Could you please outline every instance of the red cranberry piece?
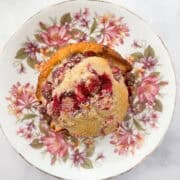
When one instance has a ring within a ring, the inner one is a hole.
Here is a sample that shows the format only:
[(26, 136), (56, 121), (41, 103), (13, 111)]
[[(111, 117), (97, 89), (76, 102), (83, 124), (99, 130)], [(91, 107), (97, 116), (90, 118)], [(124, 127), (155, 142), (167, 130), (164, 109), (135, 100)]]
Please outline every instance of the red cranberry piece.
[(112, 84), (111, 80), (108, 76), (108, 75), (104, 73), (105, 74), (100, 75), (99, 78), (101, 82), (101, 90), (105, 90), (107, 92), (112, 92)]
[(80, 102), (84, 102), (89, 98), (87, 97), (91, 94), (90, 93), (87, 87), (86, 87), (84, 82), (80, 82), (82, 83), (78, 84), (75, 90), (75, 94), (77, 98), (78, 101)]
[(42, 94), (44, 98), (48, 101), (50, 101), (52, 98), (52, 83), (50, 82), (46, 82), (43, 86), (42, 90)]
[(73, 55), (70, 57), (70, 61), (74, 62), (75, 64), (79, 63), (82, 59), (83, 58), (79, 55)]
[(99, 77), (96, 77), (89, 79), (86, 83), (87, 88), (90, 93), (97, 93), (99, 91), (101, 83), (98, 78)]
[(93, 51), (86, 51), (82, 54), (86, 57), (96, 56), (96, 53)]
[(72, 97), (67, 97), (69, 96), (62, 98), (61, 103), (61, 111), (68, 112), (72, 112), (78, 108), (76, 99)]
[(67, 67), (71, 69), (72, 68), (77, 64), (81, 62), (82, 58), (80, 54), (76, 54), (78, 55), (73, 55), (68, 59), (67, 64), (66, 62), (64, 66)]
[(52, 73), (52, 78), (54, 78), (52, 79), (57, 78), (63, 74), (65, 68), (63, 67), (59, 67), (55, 69)]
[(57, 97), (57, 95), (53, 97), (53, 102), (52, 107), (54, 116), (55, 115), (60, 115), (61, 105), (60, 99)]
[(78, 106), (78, 102), (74, 93), (70, 92), (68, 93), (64, 93), (59, 96), (61, 97), (54, 96), (53, 101), (53, 106), (52, 104), (53, 108), (52, 107), (53, 111), (53, 114), (59, 116), (63, 110), (63, 112), (72, 112), (73, 112), (73, 111), (78, 109), (79, 108)]

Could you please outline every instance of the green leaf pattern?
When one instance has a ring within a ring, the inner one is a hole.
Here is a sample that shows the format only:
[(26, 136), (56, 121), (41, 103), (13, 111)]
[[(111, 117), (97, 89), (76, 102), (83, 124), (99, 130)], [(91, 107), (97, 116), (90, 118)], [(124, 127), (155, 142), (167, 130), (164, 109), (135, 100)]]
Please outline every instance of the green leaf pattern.
[[(130, 106), (132, 105), (134, 109), (133, 110), (137, 111), (139, 115), (146, 113), (147, 109), (154, 112), (159, 113), (163, 111), (163, 105), (161, 101), (161, 97), (158, 94), (154, 102), (151, 106), (145, 103), (141, 102), (138, 98), (138, 87), (142, 85), (143, 78), (139, 76), (139, 72), (135, 71), (137, 68), (136, 64), (141, 65), (142, 63), (142, 59), (151, 57), (152, 58), (156, 58), (155, 50), (149, 45), (144, 48), (139, 48), (139, 51), (131, 53), (130, 56), (133, 60), (133, 64), (134, 68), (131, 73), (131, 78), (129, 82), (130, 88), (134, 88), (133, 94), (130, 100)], [(88, 35), (88, 40), (94, 42), (99, 42), (95, 35), (99, 29), (98, 29), (100, 25), (97, 18), (95, 16), (90, 22), (86, 31), (83, 30), (74, 25), (72, 27), (67, 33), (70, 35), (74, 42), (78, 42), (79, 38), (85, 35)], [(135, 129), (144, 135), (148, 128), (143, 122), (140, 115), (138, 118), (137, 114), (133, 115), (133, 116), (128, 113), (125, 118), (125, 123), (131, 122), (132, 126), (128, 127), (131, 129)], [(94, 155), (96, 153), (95, 149), (95, 145), (91, 145), (87, 146), (82, 143), (81, 145), (84, 147), (85, 158), (83, 163), (81, 165), (82, 168), (88, 169), (93, 168), (93, 163), (95, 162)], [(41, 141), (40, 142), (40, 137), (47, 136), (50, 130), (40, 121), (38, 121), (37, 129), (39, 130), (36, 138), (34, 138), (30, 144), (31, 147), (35, 149), (41, 149), (45, 148)], [(40, 63), (36, 55), (34, 59), (31, 58), (25, 50), (24, 46), (18, 50), (15, 56), (15, 61), (20, 61), (25, 60), (27, 65), (33, 69), (35, 69), (37, 63)], [(60, 17), (57, 22), (56, 26), (66, 26), (67, 24), (71, 25), (76, 22), (74, 22), (73, 15), (70, 13), (66, 13)], [(37, 31), (34, 35), (34, 39), (38, 44), (43, 44), (41, 33), (47, 33), (48, 25), (40, 21), (39, 26), (40, 30), (38, 34)], [(145, 72), (145, 75), (157, 78), (158, 82), (159, 88), (168, 84), (166, 83), (168, 82), (160, 80), (160, 72), (156, 70), (152, 70), (154, 71)], [(81, 139), (73, 137), (68, 135), (64, 135), (64, 139), (72, 146), (76, 148), (79, 146)], [(33, 112), (25, 114), (20, 120), (21, 124), (22, 123), (30, 121), (34, 121), (39, 115)], [(69, 151), (68, 152), (60, 161), (65, 163), (66, 161), (71, 159), (72, 153), (73, 152)], [(52, 53), (56, 51), (58, 47), (49, 47), (50, 51), (43, 54), (44, 56), (50, 57)], [(57, 156), (52, 156), (51, 161), (52, 164), (59, 160)], [(38, 54), (39, 52), (42, 56), (41, 51), (44, 49), (38, 49)]]
[[(24, 44), (23, 42), (23, 47), (18, 50), (15, 56), (15, 60), (23, 60), (27, 61), (27, 65), (31, 68), (36, 69), (36, 64), (46, 61), (56, 50), (65, 44), (78, 42), (83, 41), (88, 41), (102, 43), (103, 35), (103, 28), (99, 18), (101, 15), (96, 14), (89, 16), (91, 15), (86, 12), (90, 11), (85, 8), (75, 14), (79, 14), (77, 18), (73, 13), (68, 12), (59, 17), (54, 18), (50, 17), (50, 22), (46, 23), (47, 22), (39, 22), (37, 31), (34, 35), (34, 38), (29, 38)], [(120, 26), (122, 30), (122, 34), (125, 31), (129, 32), (126, 23), (122, 22), (122, 19), (117, 17), (114, 21), (118, 27)], [(27, 46), (27, 42), (35, 42), (38, 48), (30, 47), (32, 46)], [(121, 38), (121, 44), (123, 44), (123, 40), (127, 35), (120, 37), (121, 33), (117, 32), (118, 36), (114, 36)], [(61, 43), (61, 35), (65, 37)], [(110, 45), (115, 47), (115, 42)], [(51, 43), (57, 40), (57, 44)], [(104, 42), (106, 46), (108, 42)], [(36, 54), (32, 56), (31, 53)], [(23, 50), (27, 50), (26, 52)], [(47, 54), (46, 49), (48, 52)], [(108, 20), (111, 21), (111, 19)]]

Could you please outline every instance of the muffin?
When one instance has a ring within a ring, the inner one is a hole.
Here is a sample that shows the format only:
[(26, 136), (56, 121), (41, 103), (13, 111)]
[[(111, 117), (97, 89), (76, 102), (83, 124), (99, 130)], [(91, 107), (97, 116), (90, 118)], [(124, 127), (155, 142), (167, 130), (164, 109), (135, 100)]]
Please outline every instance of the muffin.
[(68, 45), (62, 48), (55, 53), (50, 60), (42, 65), (38, 81), (36, 94), (44, 109), (43, 113), (48, 117), (51, 128), (55, 131), (60, 131), (66, 129), (72, 136), (81, 137), (93, 137), (108, 134), (116, 130), (117, 126), (124, 118), (127, 112), (128, 106), (128, 92), (125, 84), (123, 75), (127, 72), (131, 70), (131, 67), (118, 53), (111, 49), (95, 43), (84, 42), (75, 44)]

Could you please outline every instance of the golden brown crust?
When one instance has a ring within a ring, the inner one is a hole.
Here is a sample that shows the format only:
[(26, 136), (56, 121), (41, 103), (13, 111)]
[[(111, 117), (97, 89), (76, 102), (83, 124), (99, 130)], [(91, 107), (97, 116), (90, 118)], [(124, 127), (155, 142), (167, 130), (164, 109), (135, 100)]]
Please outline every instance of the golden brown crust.
[(81, 43), (71, 44), (66, 46), (60, 49), (46, 62), (41, 66), (40, 74), (38, 80), (37, 88), (36, 91), (36, 95), (39, 100), (41, 100), (41, 88), (43, 83), (47, 78), (50, 73), (54, 67), (56, 65), (66, 58), (73, 54), (78, 53), (83, 53), (87, 51), (92, 51), (96, 53), (97, 55), (95, 56), (99, 56), (102, 57), (106, 59), (110, 58), (114, 60), (114, 61), (120, 68), (122, 72), (127, 72), (131, 70), (132, 68), (130, 64), (124, 59), (122, 58), (120, 54), (119, 54), (115, 51), (105, 46), (91, 42), (79, 42)]

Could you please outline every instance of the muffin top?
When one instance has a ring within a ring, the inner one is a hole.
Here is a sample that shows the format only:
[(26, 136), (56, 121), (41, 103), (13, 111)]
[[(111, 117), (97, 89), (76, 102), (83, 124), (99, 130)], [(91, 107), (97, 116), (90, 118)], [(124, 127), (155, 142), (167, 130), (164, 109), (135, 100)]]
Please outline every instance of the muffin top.
[(55, 65), (53, 67), (44, 81), (41, 86), (41, 100), (44, 112), (49, 119), (51, 128), (56, 131), (60, 131), (66, 129), (71, 135), (81, 137), (90, 137), (104, 135), (108, 134), (114, 131), (125, 116), (128, 108), (128, 92), (124, 80), (121, 69), (113, 64), (110, 59), (106, 59), (102, 57), (97, 56), (91, 52), (90, 58), (81, 53), (77, 53), (71, 55)]

